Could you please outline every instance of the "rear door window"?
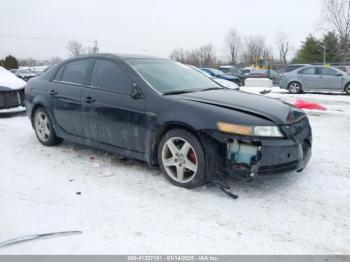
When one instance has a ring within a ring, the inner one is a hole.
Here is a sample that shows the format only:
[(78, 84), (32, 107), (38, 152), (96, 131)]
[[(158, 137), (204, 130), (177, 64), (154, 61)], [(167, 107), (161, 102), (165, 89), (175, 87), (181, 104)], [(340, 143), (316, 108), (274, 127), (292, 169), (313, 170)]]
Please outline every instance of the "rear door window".
[(61, 80), (63, 82), (76, 84), (81, 85), (85, 85), (86, 81), (87, 72), (89, 67), (90, 61), (89, 59), (85, 59), (81, 60), (78, 60), (67, 63), (63, 72)]
[(132, 82), (126, 74), (119, 65), (112, 61), (99, 59), (95, 61), (91, 77), (91, 86), (101, 89), (109, 91), (113, 91), (122, 94), (127, 95), (130, 93)]
[(315, 67), (311, 67), (309, 68), (303, 69), (299, 71), (299, 74), (310, 75), (315, 75), (316, 73), (316, 69)]
[(331, 76), (335, 76), (337, 75), (337, 71), (334, 71), (336, 70), (329, 68), (325, 68), (325, 67), (323, 68), (319, 68), (320, 72), (320, 74), (325, 75)]

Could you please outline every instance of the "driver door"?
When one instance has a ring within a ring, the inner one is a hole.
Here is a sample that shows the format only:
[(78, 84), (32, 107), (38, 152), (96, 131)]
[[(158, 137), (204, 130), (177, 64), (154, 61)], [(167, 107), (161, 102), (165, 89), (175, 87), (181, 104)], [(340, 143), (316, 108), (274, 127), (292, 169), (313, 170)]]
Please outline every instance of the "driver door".
[(145, 111), (146, 105), (145, 99), (142, 97), (135, 98), (130, 95), (133, 86), (133, 82), (127, 74), (121, 64), (118, 63), (113, 60), (99, 58), (95, 60), (91, 75), (90, 86), (84, 88), (82, 98), (82, 116), (84, 129), (86, 138), (97, 142), (114, 146), (138, 152), (145, 152), (146, 122), (146, 115)]

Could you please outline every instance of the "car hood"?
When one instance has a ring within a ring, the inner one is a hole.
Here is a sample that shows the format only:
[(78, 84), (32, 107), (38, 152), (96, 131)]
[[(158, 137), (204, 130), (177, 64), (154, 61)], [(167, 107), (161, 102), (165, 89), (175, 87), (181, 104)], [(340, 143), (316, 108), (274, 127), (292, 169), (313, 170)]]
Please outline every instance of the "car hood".
[(12, 73), (1, 67), (0, 68), (0, 91), (5, 91), (23, 89), (26, 84), (26, 82), (16, 76)]
[(304, 117), (305, 113), (301, 110), (291, 105), (276, 99), (262, 96), (241, 91), (232, 90), (228, 90), (216, 90), (199, 92), (177, 95), (178, 98), (184, 99), (190, 101), (208, 104), (242, 112), (258, 116), (269, 120), (273, 122), (277, 125), (283, 125), (292, 123)]

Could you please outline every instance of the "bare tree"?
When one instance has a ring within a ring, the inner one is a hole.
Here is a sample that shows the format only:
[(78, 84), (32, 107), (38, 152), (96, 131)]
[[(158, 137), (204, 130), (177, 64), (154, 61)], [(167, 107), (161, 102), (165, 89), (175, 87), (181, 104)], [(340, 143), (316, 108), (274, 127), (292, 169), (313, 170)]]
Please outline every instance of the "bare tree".
[(350, 34), (350, 0), (323, 0), (323, 22), (328, 25), (335, 29), (340, 37), (341, 51), (344, 61), (345, 59), (345, 55), (348, 50)]
[(230, 29), (226, 35), (225, 40), (225, 51), (229, 58), (232, 65), (237, 64), (239, 55), (239, 50), (241, 47), (241, 38), (239, 33), (236, 29), (232, 28), (233, 29)]
[(99, 48), (98, 43), (95, 39), (94, 44), (92, 47), (87, 47), (86, 49), (87, 53), (91, 55), (99, 53)]
[(216, 64), (217, 60), (215, 50), (212, 44), (208, 44), (201, 46), (197, 51), (200, 59), (200, 63), (202, 67), (204, 65), (207, 66), (211, 66)]
[(69, 41), (66, 48), (67, 48), (67, 49), (73, 57), (74, 56), (78, 56), (84, 53), (84, 49), (81, 43), (77, 41)]
[(201, 67), (202, 66), (212, 66), (216, 64), (217, 63), (217, 59), (214, 47), (210, 44), (206, 44), (198, 48), (188, 51), (185, 50), (181, 48), (174, 49), (170, 55), (170, 58), (176, 61)]
[(180, 48), (175, 48), (177, 49), (174, 49), (170, 55), (170, 59), (174, 60), (179, 62), (186, 63), (186, 53), (184, 49)]
[(245, 39), (245, 44), (246, 46), (242, 56), (243, 60), (247, 63), (251, 64), (255, 64), (260, 58), (267, 59), (271, 58), (272, 54), (271, 53), (271, 47), (267, 46), (265, 38), (262, 36), (251, 36)]
[(287, 64), (287, 57), (289, 50), (289, 40), (287, 36), (284, 32), (278, 32), (276, 35), (276, 43), (277, 49), (278, 47), (280, 61), (284, 64)]
[(51, 59), (49, 63), (50, 64), (52, 65), (60, 63), (62, 60), (60, 57), (55, 57), (51, 58)]

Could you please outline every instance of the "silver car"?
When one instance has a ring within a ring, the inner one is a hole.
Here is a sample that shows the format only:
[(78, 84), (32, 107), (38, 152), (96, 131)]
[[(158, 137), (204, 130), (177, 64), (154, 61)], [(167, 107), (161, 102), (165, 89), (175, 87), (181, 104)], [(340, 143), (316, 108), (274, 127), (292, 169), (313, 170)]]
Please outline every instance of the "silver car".
[(281, 88), (289, 90), (289, 92), (295, 94), (310, 90), (325, 91), (337, 91), (346, 92), (346, 94), (350, 94), (350, 75), (347, 74), (339, 69), (322, 66), (306, 66), (296, 70), (283, 74), (279, 84)]

